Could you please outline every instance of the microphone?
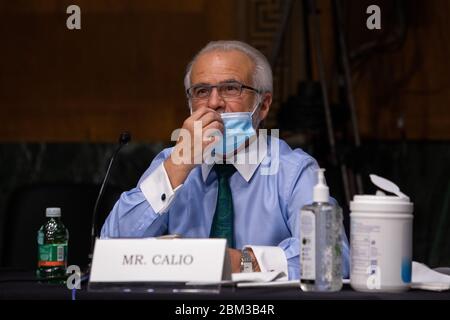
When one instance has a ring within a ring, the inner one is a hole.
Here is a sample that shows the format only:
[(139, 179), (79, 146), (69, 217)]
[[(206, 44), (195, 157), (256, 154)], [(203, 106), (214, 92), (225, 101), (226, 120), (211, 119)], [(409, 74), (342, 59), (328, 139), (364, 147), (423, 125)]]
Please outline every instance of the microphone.
[(128, 132), (122, 132), (119, 137), (118, 143), (119, 143), (116, 149), (111, 157), (104, 177), (95, 203), (92, 216), (91, 229), (91, 241), (89, 257), (89, 264), (88, 268), (90, 269), (90, 265), (92, 261), (93, 254), (95, 241), (97, 235), (96, 226), (96, 222), (98, 211), (99, 204), (103, 195), (105, 187), (109, 178), (110, 170), (117, 154), (118, 154), (122, 147), (126, 145), (131, 139), (131, 134)]

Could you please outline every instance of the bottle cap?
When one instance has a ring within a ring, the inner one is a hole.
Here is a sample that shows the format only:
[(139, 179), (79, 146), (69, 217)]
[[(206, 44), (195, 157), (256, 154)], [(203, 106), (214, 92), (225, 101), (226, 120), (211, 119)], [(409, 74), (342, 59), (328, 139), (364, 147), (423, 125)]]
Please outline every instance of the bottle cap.
[(57, 207), (53, 207), (51, 208), (46, 208), (46, 217), (60, 217), (61, 215), (61, 209)]
[(319, 169), (317, 170), (318, 174), (318, 183), (314, 186), (313, 191), (313, 201), (316, 202), (328, 203), (329, 201), (329, 189), (327, 185), (326, 184), (325, 176), (324, 175), (325, 169)]

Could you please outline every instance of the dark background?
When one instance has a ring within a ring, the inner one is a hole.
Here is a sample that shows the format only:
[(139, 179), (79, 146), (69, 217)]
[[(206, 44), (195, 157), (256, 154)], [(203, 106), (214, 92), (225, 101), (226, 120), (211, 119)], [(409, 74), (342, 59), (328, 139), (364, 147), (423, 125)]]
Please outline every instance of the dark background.
[[(193, 55), (210, 40), (235, 39), (246, 41), (261, 50), (274, 64), (274, 102), (265, 126), (280, 129), (280, 135), (293, 147), (300, 147), (314, 155), (326, 170), (332, 193), (344, 208), (348, 228), (348, 202), (345, 195), (339, 164), (346, 164), (352, 195), (359, 192), (354, 177), (360, 176), (364, 193), (375, 193), (367, 174), (375, 173), (393, 181), (414, 201), (414, 259), (435, 266), (450, 266), (450, 99), (449, 26), (450, 2), (443, 0), (419, 1), (386, 0), (382, 1), (349, 0), (337, 1), (343, 12), (343, 33), (346, 39), (360, 146), (355, 148), (348, 99), (345, 94), (343, 70), (338, 43), (335, 1), (317, 0), (324, 69), (333, 118), (337, 163), (331, 158), (320, 88), (317, 49), (313, 36), (313, 19), (306, 9), (304, 1), (258, 0), (216, 0), (88, 1), (34, 0), (0, 1), (0, 265), (29, 267), (36, 259), (36, 230), (43, 221), (45, 206), (60, 205), (71, 232), (69, 263), (84, 264), (87, 248), (84, 241), (95, 196), (75, 192), (63, 202), (54, 190), (97, 190), (120, 132), (127, 130), (133, 134), (133, 142), (122, 150), (112, 171), (110, 182), (111, 191), (102, 207), (99, 219), (100, 226), (120, 191), (132, 188), (157, 153), (171, 144), (170, 135), (188, 115), (183, 86), (184, 69)], [(366, 29), (366, 7), (372, 4), (381, 6), (382, 30)], [(67, 30), (66, 7), (75, 3), (81, 7), (81, 30)], [(284, 7), (289, 7), (285, 32), (281, 29)], [(280, 44), (279, 54), (272, 58), (278, 39)], [(47, 191), (24, 198), (35, 189)], [(11, 256), (25, 256), (15, 260)]]

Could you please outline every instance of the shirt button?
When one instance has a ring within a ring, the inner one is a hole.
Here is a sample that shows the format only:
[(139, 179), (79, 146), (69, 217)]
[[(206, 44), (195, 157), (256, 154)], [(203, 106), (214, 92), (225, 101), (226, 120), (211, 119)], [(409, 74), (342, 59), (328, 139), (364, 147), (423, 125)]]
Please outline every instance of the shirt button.
[(165, 201), (166, 197), (166, 195), (164, 192), (161, 196), (161, 200), (164, 201)]

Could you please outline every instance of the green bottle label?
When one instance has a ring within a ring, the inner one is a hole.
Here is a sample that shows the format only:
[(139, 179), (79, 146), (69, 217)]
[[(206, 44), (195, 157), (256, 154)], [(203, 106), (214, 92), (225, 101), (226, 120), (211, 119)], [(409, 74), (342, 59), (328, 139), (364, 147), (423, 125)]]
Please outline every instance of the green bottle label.
[(67, 244), (48, 244), (44, 245), (39, 245), (39, 258), (38, 267), (47, 267), (64, 266), (66, 265), (67, 251)]

